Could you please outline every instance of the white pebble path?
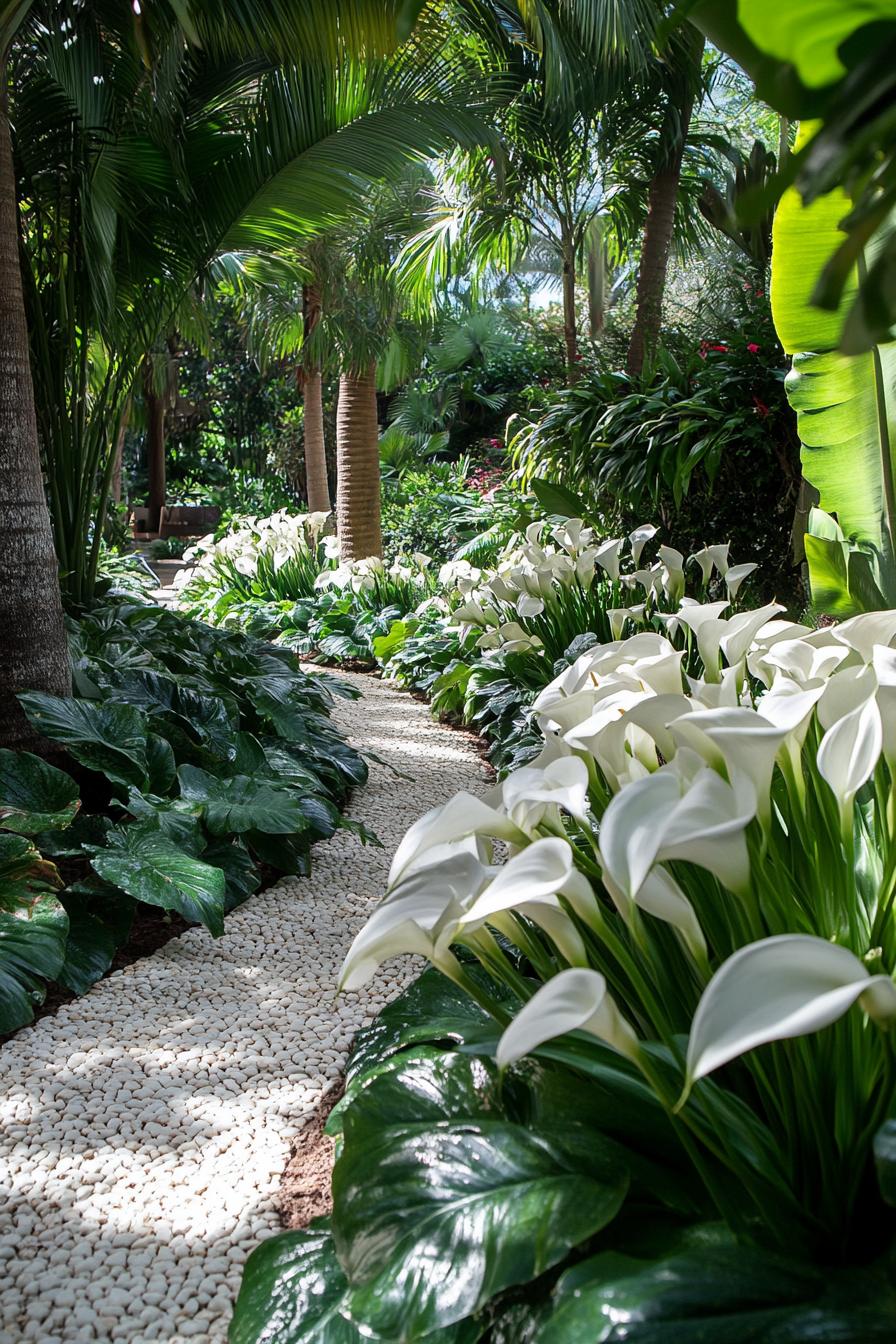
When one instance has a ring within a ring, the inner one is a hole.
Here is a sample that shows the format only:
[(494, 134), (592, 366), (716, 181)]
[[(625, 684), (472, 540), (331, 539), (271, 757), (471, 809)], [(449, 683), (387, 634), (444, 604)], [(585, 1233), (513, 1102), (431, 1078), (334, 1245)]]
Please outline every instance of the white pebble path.
[(470, 739), (432, 721), (428, 707), (370, 677), (342, 674), (363, 691), (363, 700), (337, 703), (333, 718), (352, 738), (394, 764), (406, 778), (373, 761), (368, 785), (354, 795), (349, 814), (377, 833), (385, 848), (364, 847), (346, 832), (315, 848), (310, 878), (286, 878), (230, 915), (220, 940), (196, 928), (95, 986), (88, 995), (25, 1029), (0, 1049), (0, 1344), (223, 1343), (246, 1255), (279, 1225), (274, 1202), (293, 1138), (340, 1073), (353, 1035), (409, 978), (408, 963), (392, 963), (367, 990), (333, 1000), (337, 971), (349, 942), (382, 895), (391, 854), (411, 821), (461, 788), (482, 790), (485, 774)]

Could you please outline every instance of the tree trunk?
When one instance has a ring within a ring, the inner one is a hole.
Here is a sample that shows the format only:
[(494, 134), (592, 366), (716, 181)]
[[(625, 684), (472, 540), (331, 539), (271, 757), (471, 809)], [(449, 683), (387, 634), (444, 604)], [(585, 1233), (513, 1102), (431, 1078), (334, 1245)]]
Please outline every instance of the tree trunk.
[(131, 402), (129, 398), (122, 413), (114, 450), (114, 461), (111, 480), (110, 494), (113, 502), (117, 505), (121, 504), (122, 496), (123, 459), (124, 446), (130, 415)]
[(319, 369), (312, 369), (306, 372), (304, 379), (304, 448), (307, 499), (309, 512), (330, 512), (331, 504), (329, 492), (324, 434), (322, 396), (322, 377)]
[(0, 56), (0, 577), (0, 746), (39, 749), (43, 742), (30, 726), (15, 696), (32, 689), (63, 696), (71, 693), (70, 661), (64, 625), (57, 564), (41, 466), (19, 253), (16, 188), (7, 107), (7, 80), (5, 62)]
[(144, 393), (147, 416), (148, 512), (147, 532), (159, 532), (161, 513), (166, 501), (165, 421), (166, 417), (166, 397), (158, 395), (154, 387), (151, 361), (147, 359), (144, 368)]
[[(309, 512), (330, 512), (331, 506), (328, 482), (323, 420), (322, 379), (320, 368), (312, 358), (304, 371), (304, 450), (307, 500)], [(304, 339), (306, 346), (320, 319), (321, 311), (321, 297), (319, 287), (310, 283), (303, 288), (303, 315)]]
[(684, 151), (694, 100), (690, 94), (688, 103), (680, 107), (680, 132), (675, 148), (663, 166), (657, 172), (650, 185), (638, 278), (636, 317), (627, 355), (627, 368), (630, 376), (636, 377), (641, 374), (646, 359), (654, 354), (659, 338), (664, 293)]
[(364, 371), (343, 374), (340, 379), (337, 419), (337, 522), (341, 559), (357, 560), (382, 554), (379, 450), (375, 372), (375, 366), (372, 362)]
[(570, 244), (563, 244), (562, 282), (563, 314), (567, 370), (567, 384), (572, 387), (581, 377), (580, 355), (577, 336), (575, 274), (575, 257)]

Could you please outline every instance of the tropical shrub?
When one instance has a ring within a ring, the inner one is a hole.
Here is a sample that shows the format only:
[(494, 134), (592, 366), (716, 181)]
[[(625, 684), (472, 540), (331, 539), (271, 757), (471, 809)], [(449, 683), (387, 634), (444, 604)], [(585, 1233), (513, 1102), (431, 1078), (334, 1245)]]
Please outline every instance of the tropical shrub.
[(727, 536), (737, 550), (748, 550), (760, 561), (765, 596), (796, 600), (799, 586), (790, 545), (799, 481), (798, 447), (784, 389), (786, 362), (773, 328), (766, 295), (754, 295), (751, 288), (703, 339), (679, 339), (660, 354), (651, 376), (643, 381), (612, 370), (589, 371), (575, 386), (555, 394), (540, 419), (518, 422), (508, 450), (523, 488), (544, 477), (582, 494), (612, 530), (624, 528), (649, 511), (685, 550), (698, 548), (709, 537)]
[(883, 1342), (896, 1331), (893, 1023), (896, 1019), (893, 816), (896, 612), (878, 612), (818, 630), (783, 619), (777, 604), (724, 616), (717, 603), (682, 602), (666, 627), (590, 647), (540, 694), (533, 708), (545, 742), (537, 760), (509, 775), (484, 799), (462, 793), (415, 822), (394, 854), (387, 897), (349, 949), (340, 984), (354, 991), (389, 957), (413, 951), (434, 967), (360, 1039), (334, 1130), (339, 1134), (332, 1223), (265, 1243), (250, 1260), (232, 1337), (245, 1344), (288, 1315), (299, 1338), (321, 1330), (322, 1311), (340, 1338), (578, 1341), (804, 1341)]
[(23, 753), (0, 752), (0, 834), (0, 867), (0, 1031), (9, 1031), (32, 1019), (32, 1004), (42, 1002), (47, 978), (81, 994), (108, 970), (118, 946), (126, 940), (138, 901), (171, 911), (219, 936), (226, 914), (256, 890), (267, 873), (307, 873), (311, 844), (350, 823), (339, 814), (349, 789), (366, 778), (366, 763), (340, 736), (327, 718), (333, 692), (352, 694), (338, 683), (300, 672), (291, 653), (238, 633), (215, 629), (151, 605), (125, 600), (98, 607), (69, 624), (76, 698), (31, 693), (19, 697), (35, 729), (66, 753), (64, 771)]
[(242, 518), (222, 538), (205, 537), (185, 552), (184, 559), (195, 564), (178, 575), (181, 608), (214, 623), (240, 626), (259, 605), (279, 610), (315, 593), (315, 584), (323, 571), (335, 565), (336, 546), (325, 534), (329, 514), (292, 514), (283, 509), (264, 519)]

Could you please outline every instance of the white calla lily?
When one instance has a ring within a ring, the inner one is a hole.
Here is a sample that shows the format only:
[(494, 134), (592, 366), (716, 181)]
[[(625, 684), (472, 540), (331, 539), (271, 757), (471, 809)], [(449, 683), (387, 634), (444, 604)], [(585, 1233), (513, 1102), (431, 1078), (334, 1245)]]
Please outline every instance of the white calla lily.
[(693, 1020), (687, 1052), (687, 1089), (697, 1080), (761, 1045), (818, 1031), (842, 1017), (857, 1000), (869, 1015), (885, 1023), (896, 1017), (896, 988), (886, 975), (871, 976), (861, 961), (848, 949), (810, 935), (786, 934), (754, 942), (740, 949), (722, 965), (704, 990)]
[(633, 901), (654, 864), (666, 860), (685, 859), (709, 870), (728, 888), (739, 893), (749, 881), (749, 860), (744, 831), (756, 811), (756, 798), (750, 783), (739, 774), (731, 784), (692, 754), (692, 761), (681, 762), (681, 751), (673, 763), (626, 787), (610, 801), (600, 826), (599, 845), (605, 873), (623, 896)]
[(896, 611), (888, 610), (861, 614), (830, 628), (830, 634), (833, 639), (846, 645), (857, 653), (866, 662), (872, 661), (874, 646), (889, 646), (896, 637)]
[(637, 526), (629, 535), (629, 541), (631, 546), (632, 560), (636, 567), (639, 563), (641, 554), (645, 545), (655, 536), (658, 530), (655, 526), (647, 524)]
[(715, 562), (709, 547), (705, 546), (699, 550), (688, 557), (688, 563), (694, 562), (699, 566), (704, 587), (708, 584), (711, 577)]
[(584, 820), (587, 813), (589, 780), (587, 767), (581, 758), (566, 754), (541, 767), (530, 765), (511, 772), (497, 789), (503, 809), (521, 829), (529, 831), (541, 823), (548, 809), (562, 809), (578, 820)]
[(507, 861), (462, 916), (461, 924), (481, 923), (500, 911), (509, 910), (528, 902), (536, 902), (555, 895), (569, 879), (574, 860), (571, 847), (567, 841), (553, 837), (534, 841)]
[(847, 831), (850, 826), (853, 802), (856, 794), (873, 774), (883, 749), (883, 730), (880, 712), (875, 698), (870, 698), (858, 707), (837, 720), (822, 738), (817, 755), (817, 769), (834, 794), (839, 804), (843, 829)]
[(783, 611), (784, 607), (777, 603), (770, 603), (760, 609), (738, 613), (726, 621), (726, 627), (720, 639), (721, 648), (729, 664), (734, 664), (740, 661), (746, 656), (754, 638), (760, 629), (778, 612)]
[(430, 861), (427, 857), (434, 848), (452, 844), (473, 837), (493, 837), (503, 839), (515, 844), (525, 844), (527, 837), (505, 814), (468, 792), (460, 792), (446, 803), (432, 809), (417, 820), (405, 834), (393, 858), (389, 875), (389, 888), (393, 887), (407, 872)]
[(450, 969), (454, 959), (448, 948), (456, 938), (467, 901), (478, 891), (490, 871), (471, 854), (458, 854), (440, 864), (436, 870), (428, 869), (414, 873), (404, 880), (376, 910), (355, 938), (344, 961), (339, 982), (339, 990), (356, 989), (369, 981), (382, 963), (396, 956), (410, 953), (424, 956), (444, 969)]
[(546, 1042), (575, 1030), (582, 1030), (604, 1042), (630, 1058), (637, 1060), (639, 1052), (638, 1039), (630, 1025), (625, 1021), (607, 990), (605, 978), (591, 969), (575, 968), (562, 971), (544, 984), (522, 1008), (504, 1032), (498, 1046), (496, 1058), (502, 1068), (530, 1053)]
[(683, 554), (676, 549), (662, 544), (657, 551), (663, 568), (662, 573), (662, 584), (664, 592), (671, 601), (679, 601), (684, 594), (685, 589), (684, 558)]
[(743, 583), (759, 566), (754, 562), (737, 564), (729, 568), (724, 576), (724, 580), (729, 598), (734, 601)]
[(597, 547), (594, 558), (596, 563), (605, 571), (612, 580), (617, 581), (620, 576), (620, 552), (623, 543), (621, 539), (612, 539)]
[(788, 734), (788, 729), (774, 724), (752, 709), (736, 707), (732, 708), (702, 709), (683, 715), (670, 725), (671, 732), (678, 741), (689, 746), (714, 767), (723, 765), (728, 773), (742, 771), (750, 780), (756, 794), (760, 819), (768, 820), (771, 810), (771, 781), (776, 759)]

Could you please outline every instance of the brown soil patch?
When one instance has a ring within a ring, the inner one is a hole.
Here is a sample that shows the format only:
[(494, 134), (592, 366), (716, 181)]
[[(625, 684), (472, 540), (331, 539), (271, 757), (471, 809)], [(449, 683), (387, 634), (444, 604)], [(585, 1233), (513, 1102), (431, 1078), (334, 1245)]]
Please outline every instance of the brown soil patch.
[(329, 1116), (344, 1091), (341, 1081), (327, 1093), (294, 1140), (287, 1165), (283, 1173), (277, 1201), (277, 1208), (283, 1226), (290, 1230), (302, 1230), (315, 1218), (332, 1212), (331, 1178), (334, 1161), (334, 1142), (323, 1132)]

